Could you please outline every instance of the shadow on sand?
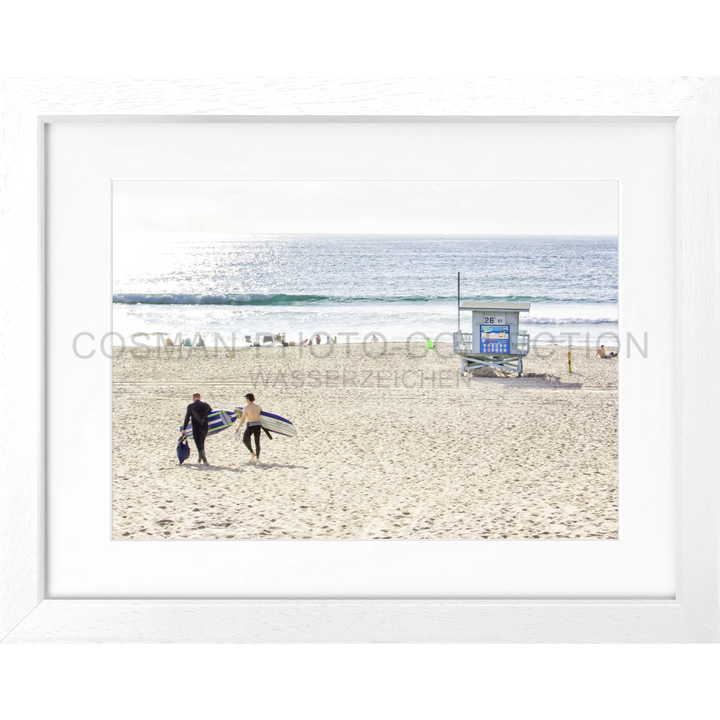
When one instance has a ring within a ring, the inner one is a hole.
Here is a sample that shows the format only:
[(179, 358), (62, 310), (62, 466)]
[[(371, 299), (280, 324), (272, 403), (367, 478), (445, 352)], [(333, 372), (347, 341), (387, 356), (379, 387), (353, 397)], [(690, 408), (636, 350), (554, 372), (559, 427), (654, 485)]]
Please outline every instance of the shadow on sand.
[(189, 463), (186, 461), (182, 466), (195, 471), (215, 471), (222, 470), (236, 472), (241, 472), (243, 468), (225, 466), (215, 465), (211, 464), (207, 466), (195, 463)]
[(279, 468), (288, 469), (308, 469), (308, 467), (294, 464), (271, 463), (259, 462), (256, 464), (252, 464), (248, 461), (239, 467), (234, 467), (215, 465), (211, 464), (208, 466), (195, 464), (186, 462), (182, 466), (195, 471), (208, 471), (206, 472), (219, 471), (244, 472), (249, 467), (257, 467), (263, 469)]
[(302, 466), (293, 464), (273, 463), (267, 463), (260, 461), (255, 466), (264, 469), (276, 468), (293, 469), (310, 469), (306, 466)]
[(492, 384), (500, 384), (506, 387), (511, 387), (521, 389), (545, 389), (568, 390), (577, 390), (583, 387), (583, 382), (563, 382), (559, 376), (550, 375), (543, 373), (528, 373), (518, 377), (486, 377), (480, 376), (471, 378), (471, 382), (475, 383)]

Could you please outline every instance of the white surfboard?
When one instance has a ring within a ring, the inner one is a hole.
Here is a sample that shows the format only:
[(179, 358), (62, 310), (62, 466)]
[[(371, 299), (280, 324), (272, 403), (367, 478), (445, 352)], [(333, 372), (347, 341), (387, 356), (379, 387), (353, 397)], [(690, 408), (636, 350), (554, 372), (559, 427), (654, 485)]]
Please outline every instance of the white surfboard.
[[(272, 433), (292, 437), (297, 436), (297, 430), (291, 421), (279, 415), (262, 410), (260, 420), (262, 426)], [(208, 417), (209, 428), (208, 432), (208, 436), (214, 435), (232, 426), (238, 419), (238, 411), (242, 414), (242, 408), (237, 408), (234, 410), (220, 410), (212, 411)], [(187, 428), (187, 437), (192, 438), (192, 418)]]

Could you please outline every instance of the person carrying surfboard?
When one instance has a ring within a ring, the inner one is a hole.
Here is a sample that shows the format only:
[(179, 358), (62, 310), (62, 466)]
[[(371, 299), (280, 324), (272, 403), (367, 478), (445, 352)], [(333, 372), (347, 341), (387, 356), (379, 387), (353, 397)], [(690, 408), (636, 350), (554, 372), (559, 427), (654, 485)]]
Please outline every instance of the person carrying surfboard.
[(205, 452), (204, 446), (209, 427), (208, 417), (212, 411), (211, 407), (208, 403), (202, 402), (200, 393), (195, 393), (192, 397), (193, 402), (187, 406), (186, 414), (182, 430), (182, 435), (185, 435), (188, 424), (192, 417), (192, 435), (199, 454), (198, 463), (204, 462), (205, 465), (209, 465)]
[[(259, 460), (260, 454), (260, 434), (262, 426), (260, 418), (262, 407), (255, 403), (255, 397), (251, 392), (245, 395), (247, 403), (243, 410), (235, 435), (239, 436), (242, 425), (247, 422), (247, 426), (243, 436), (243, 441), (245, 445), (251, 453), (251, 460)], [(251, 440), (254, 436), (256, 451), (252, 450)]]

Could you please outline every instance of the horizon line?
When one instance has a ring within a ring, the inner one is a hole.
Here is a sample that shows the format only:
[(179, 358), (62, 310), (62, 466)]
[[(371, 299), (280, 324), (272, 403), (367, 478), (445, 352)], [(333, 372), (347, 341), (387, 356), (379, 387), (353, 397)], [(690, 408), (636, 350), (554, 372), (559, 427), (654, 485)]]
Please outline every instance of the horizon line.
[(222, 237), (251, 237), (264, 236), (284, 237), (288, 236), (295, 237), (359, 237), (375, 236), (382, 237), (425, 237), (440, 238), (444, 237), (495, 238), (523, 238), (546, 237), (569, 238), (619, 238), (619, 234), (597, 233), (554, 233), (550, 232), (540, 233), (507, 232), (479, 233), (393, 233), (371, 232), (337, 232), (333, 233), (287, 232), (224, 233), (200, 231), (177, 231), (173, 230), (161, 231), (141, 231), (131, 230), (121, 231), (112, 231), (118, 234), (139, 234), (170, 235), (174, 234), (183, 235), (210, 235)]

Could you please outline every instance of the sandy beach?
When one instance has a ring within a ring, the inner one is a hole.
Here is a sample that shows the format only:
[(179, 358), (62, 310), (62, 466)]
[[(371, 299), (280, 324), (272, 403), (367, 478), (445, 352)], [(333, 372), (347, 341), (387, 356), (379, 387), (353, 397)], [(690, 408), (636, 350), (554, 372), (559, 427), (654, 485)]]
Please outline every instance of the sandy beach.
[[(567, 348), (541, 345), (526, 358), (523, 377), (461, 377), (458, 360), (446, 343), (433, 350), (399, 343), (386, 345), (322, 345), (314, 347), (241, 348), (225, 358), (225, 348), (116, 348), (113, 360), (113, 537), (120, 539), (388, 539), (618, 538), (617, 418), (618, 414), (618, 360), (594, 359), (594, 350), (574, 350), (572, 375), (567, 372)], [(206, 448), (211, 467), (199, 466), (193, 443), (190, 459), (179, 466), (175, 450), (185, 409), (195, 391), (215, 409), (230, 409), (242, 404), (245, 393), (254, 392), (261, 407), (291, 419), (299, 429), (297, 438), (262, 438), (262, 463), (253, 464), (242, 442), (233, 441), (233, 429), (208, 438)]]

